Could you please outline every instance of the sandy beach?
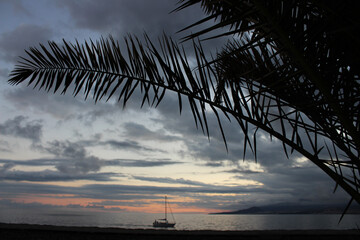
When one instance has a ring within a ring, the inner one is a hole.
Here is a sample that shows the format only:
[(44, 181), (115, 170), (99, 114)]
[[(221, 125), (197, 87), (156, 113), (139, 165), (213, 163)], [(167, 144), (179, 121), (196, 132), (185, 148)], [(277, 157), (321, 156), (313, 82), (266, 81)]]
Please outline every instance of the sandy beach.
[(147, 229), (129, 229), (109, 228), (87, 227), (68, 227), (44, 225), (16, 224), (10, 224), (0, 223), (0, 240), (15, 239), (35, 239), (39, 240), (46, 239), (64, 239), (68, 240), (77, 239), (85, 239), (89, 240), (96, 239), (115, 239), (119, 240), (128, 239), (170, 239), (174, 240), (179, 239), (183, 240), (188, 239), (255, 239), (322, 239), (330, 240), (334, 239), (349, 240), (355, 240), (360, 239), (360, 230), (293, 230), (249, 231), (184, 231), (160, 229), (161, 230)]

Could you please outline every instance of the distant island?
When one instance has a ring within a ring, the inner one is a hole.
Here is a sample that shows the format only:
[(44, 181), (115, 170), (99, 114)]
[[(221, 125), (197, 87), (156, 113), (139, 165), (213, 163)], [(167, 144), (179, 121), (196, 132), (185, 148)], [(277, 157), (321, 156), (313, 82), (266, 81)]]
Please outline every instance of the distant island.
[[(224, 212), (214, 213), (209, 214), (342, 214), (346, 206), (334, 205), (299, 205), (283, 203), (284, 204), (279, 204), (269, 205), (257, 207), (252, 207), (235, 211)], [(347, 210), (347, 214), (360, 214), (360, 206), (355, 204)]]

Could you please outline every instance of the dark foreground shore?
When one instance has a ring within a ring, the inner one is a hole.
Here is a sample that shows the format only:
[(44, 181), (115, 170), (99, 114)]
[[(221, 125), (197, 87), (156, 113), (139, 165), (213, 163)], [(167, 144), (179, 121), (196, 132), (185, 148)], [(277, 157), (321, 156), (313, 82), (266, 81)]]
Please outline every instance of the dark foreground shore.
[(351, 240), (356, 240), (360, 239), (360, 230), (289, 230), (249, 231), (189, 231), (167, 230), (139, 229), (98, 228), (96, 227), (68, 227), (41, 225), (15, 224), (6, 224), (0, 223), (0, 240), (17, 239), (21, 239), (30, 240), (35, 239), (39, 240), (46, 239), (61, 239), (70, 240), (74, 239), (78, 240), (113, 239), (119, 240), (128, 239), (152, 239), (156, 240), (161, 239), (183, 240), (202, 239), (210, 240), (221, 239), (273, 239), (290, 239), (294, 240), (301, 239)]

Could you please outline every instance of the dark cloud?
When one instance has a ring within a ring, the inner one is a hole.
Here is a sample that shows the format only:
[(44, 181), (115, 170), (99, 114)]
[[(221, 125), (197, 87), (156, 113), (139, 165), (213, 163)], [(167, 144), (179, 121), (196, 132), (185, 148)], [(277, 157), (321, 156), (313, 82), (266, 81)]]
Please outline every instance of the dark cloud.
[[(227, 171), (229, 173), (234, 174), (235, 181), (249, 180), (253, 180), (262, 184), (262, 188), (279, 193), (275, 194), (263, 194), (257, 193), (258, 197), (253, 196), (258, 205), (267, 204), (270, 202), (288, 202), (299, 203), (304, 201), (322, 203), (337, 203), (346, 202), (346, 194), (341, 190), (335, 194), (332, 193), (335, 186), (332, 180), (317, 167), (308, 162), (298, 162), (293, 159), (287, 159), (283, 156), (282, 160), (273, 159), (269, 157), (269, 160), (274, 160), (274, 166), (245, 161), (245, 165), (239, 164), (238, 168)], [(284, 165), (280, 165), (283, 160)]]
[(79, 112), (74, 110), (79, 110), (82, 108), (75, 106), (79, 105), (78, 100), (70, 95), (63, 96), (53, 95), (49, 94), (44, 91), (35, 91), (31, 87), (27, 87), (24, 85), (19, 85), (19, 86), (10, 90), (4, 94), (4, 98), (9, 102), (14, 105), (17, 109), (25, 111), (31, 111), (37, 113), (45, 113), (49, 114), (56, 119), (69, 119), (74, 118), (74, 112)]
[(24, 24), (19, 26), (13, 30), (9, 32), (2, 33), (0, 36), (0, 47), (1, 51), (0, 55), (3, 59), (14, 63), (18, 60), (18, 56), (24, 56), (24, 49), (28, 49), (29, 47), (38, 46), (38, 44), (46, 42), (52, 38), (53, 34), (52, 30), (46, 27), (28, 24)]
[(219, 167), (224, 166), (224, 162), (222, 161), (208, 161), (202, 165), (205, 165), (203, 166), (214, 167)]
[(163, 0), (149, 1), (127, 0), (120, 1), (114, 0), (110, 0), (105, 3), (93, 0), (89, 1), (82, 0), (78, 1), (62, 0), (57, 2), (59, 6), (65, 7), (69, 12), (77, 27), (93, 30), (103, 33), (106, 32), (116, 33), (123, 36), (129, 33), (141, 34), (145, 31), (158, 38), (164, 31), (172, 34), (186, 26), (191, 22), (198, 20), (203, 16), (202, 11), (198, 8), (190, 8), (183, 11), (181, 15), (176, 13), (170, 14), (168, 13), (176, 8), (177, 0)]
[[(0, 77), (5, 79), (8, 78), (9, 73), (10, 71), (8, 69), (2, 68), (0, 66)], [(4, 84), (4, 82), (0, 83), (3, 84)]]
[(189, 105), (186, 98), (182, 99), (182, 112), (180, 115), (178, 95), (168, 91), (163, 100), (156, 109), (159, 114), (159, 117), (152, 120), (158, 123), (162, 124), (164, 129), (172, 133), (179, 133), (186, 136), (197, 137), (195, 136), (203, 135), (201, 130), (196, 129), (195, 122)]
[[(110, 181), (113, 176), (118, 175), (111, 173), (98, 173), (102, 167), (108, 165), (105, 163), (107, 162), (93, 156), (88, 156), (83, 147), (77, 147), (67, 142), (61, 142), (54, 141), (49, 149), (48, 153), (52, 153), (59, 157), (64, 157), (62, 158), (56, 158), (50, 159), (46, 158), (42, 159), (15, 160), (5, 159), (0, 159), (0, 164), (3, 164), (0, 170), (1, 175), (0, 177), (7, 180), (24, 181), (62, 181), (81, 180)], [(15, 166), (47, 167), (55, 167), (56, 171), (48, 170), (33, 172), (35, 171), (26, 171), (26, 172), (14, 170), (8, 171)]]
[(119, 107), (115, 104), (100, 102), (99, 101), (96, 105), (90, 100), (87, 104), (86, 108), (88, 110), (79, 112), (73, 117), (77, 120), (82, 121), (87, 126), (92, 126), (93, 123), (100, 119), (101, 120), (106, 120), (106, 121), (109, 125), (113, 125), (114, 123), (112, 119), (112, 116), (118, 112), (119, 112)]
[(54, 167), (61, 172), (69, 174), (73, 174), (78, 173), (82, 174), (90, 172), (96, 172), (100, 170), (100, 168), (108, 166), (127, 167), (157, 167), (173, 165), (178, 164), (184, 164), (180, 161), (174, 161), (170, 159), (153, 159), (149, 158), (145, 159), (119, 159), (105, 160), (92, 157), (88, 157), (81, 161), (77, 161), (70, 158), (36, 159), (20, 160), (0, 159), (0, 164), (3, 164), (2, 168), (5, 169), (9, 169), (9, 167), (19, 166), (42, 167)]
[(70, 174), (74, 175), (79, 174), (85, 174), (91, 172), (97, 172), (101, 169), (102, 165), (100, 159), (96, 157), (88, 155), (87, 150), (86, 152), (85, 146), (77, 142), (64, 141), (60, 141), (54, 140), (56, 141), (48, 142), (46, 146), (38, 146), (38, 149), (51, 154), (58, 158), (60, 157), (66, 159), (65, 161), (61, 161), (57, 160), (55, 166), (58, 171), (65, 174)]
[(35, 142), (39, 141), (42, 135), (42, 130), (43, 126), (41, 121), (28, 121), (28, 118), (24, 116), (16, 116), (15, 118), (11, 119), (8, 120), (1, 124), (0, 125), (0, 134), (7, 135), (29, 139)]
[(117, 207), (107, 207), (101, 203), (96, 202), (94, 203), (90, 203), (84, 206), (83, 205), (75, 204), (70, 204), (65, 206), (66, 208), (70, 208), (75, 209), (73, 208), (81, 209), (85, 209), (85, 211), (88, 211), (88, 209), (95, 209), (105, 211), (125, 211), (125, 209)]
[[(177, 184), (180, 182), (189, 186), (179, 187), (170, 186), (164, 187), (147, 185), (147, 186), (136, 185), (102, 184), (96, 184), (84, 185), (79, 187), (57, 186), (46, 184), (41, 184), (17, 182), (0, 182), (0, 186), (3, 198), (12, 198), (18, 196), (42, 194), (66, 194), (71, 195), (71, 198), (88, 198), (105, 200), (111, 202), (99, 204), (103, 206), (111, 205), (113, 201), (122, 200), (128, 200), (134, 203), (132, 200), (151, 199), (160, 199), (160, 195), (178, 195), (182, 197), (189, 197), (197, 200), (189, 203), (177, 203), (183, 206), (197, 206), (203, 208), (213, 208), (234, 210), (246, 207), (266, 205), (270, 203), (275, 203), (288, 202), (299, 203), (299, 201), (323, 204), (324, 203), (344, 203), (344, 196), (343, 191), (333, 195), (331, 191), (321, 190), (321, 196), (317, 196), (322, 188), (308, 188), (307, 191), (297, 189), (293, 189), (290, 185), (274, 188), (267, 186), (219, 186), (215, 185), (198, 183), (182, 179), (153, 178), (154, 181), (172, 184)], [(315, 194), (310, 192), (316, 190)], [(151, 181), (151, 179), (146, 179), (146, 181)], [(219, 203), (224, 203), (220, 207)]]
[[(0, 208), (7, 208), (24, 209), (22, 210), (29, 209), (35, 209), (39, 210), (42, 209), (46, 211), (42, 214), (56, 217), (59, 216), (77, 217), (86, 216), (88, 209), (98, 209), (110, 211), (123, 211), (123, 208), (113, 207), (109, 207), (105, 208), (101, 203), (93, 203), (86, 205), (74, 204), (70, 204), (63, 206), (33, 202), (30, 203), (18, 202), (12, 200), (4, 199), (0, 199)], [(76, 209), (76, 212), (73, 211)], [(51, 212), (49, 213), (49, 209)]]
[(75, 145), (74, 147), (83, 149), (85, 151), (84, 147), (97, 146), (107, 146), (114, 150), (123, 151), (135, 151), (139, 152), (143, 151), (156, 152), (163, 152), (162, 150), (153, 148), (147, 147), (140, 143), (136, 141), (127, 139), (123, 141), (116, 140), (112, 139), (102, 141), (99, 139), (93, 139), (89, 140), (86, 140), (70, 143)]
[(177, 164), (181, 164), (184, 162), (177, 161), (173, 161), (169, 159), (152, 159), (142, 160), (136, 159), (138, 160), (132, 159), (117, 159), (113, 160), (107, 160), (103, 163), (107, 166), (112, 166), (131, 167), (158, 167), (172, 165)]
[(53, 166), (63, 161), (68, 161), (68, 159), (61, 159), (59, 158), (55, 159), (51, 159), (45, 158), (43, 159), (37, 159), (19, 160), (1, 159), (0, 158), (0, 163), (5, 164), (11, 163), (12, 164), (19, 166), (36, 166), (34, 167), (41, 166)]
[(150, 160), (130, 160), (126, 159), (121, 161), (117, 159), (109, 161), (103, 160), (88, 154), (86, 148), (88, 147), (107, 146), (114, 150), (122, 151), (153, 152), (164, 152), (164, 150), (147, 147), (136, 141), (131, 140), (121, 141), (112, 139), (104, 141), (101, 141), (102, 137), (97, 136), (89, 140), (71, 141), (66, 140), (64, 141), (55, 140), (42, 145), (40, 144), (36, 145), (37, 149), (43, 152), (52, 154), (57, 158), (62, 158), (71, 160), (71, 164), (67, 161), (58, 161), (56, 166), (59, 171), (68, 172), (74, 172), (85, 173), (91, 171), (99, 171), (101, 167), (107, 164), (118, 164), (122, 166), (130, 166), (135, 165), (140, 167), (143, 166), (159, 166), (163, 165), (174, 164), (169, 161), (160, 159)]
[(15, 13), (21, 14), (25, 14), (29, 16), (32, 16), (31, 12), (24, 6), (23, 5), (21, 0), (2, 0), (1, 3), (4, 4), (9, 4), (11, 6)]
[(57, 157), (63, 157), (67, 159), (66, 161), (57, 161), (56, 166), (55, 166), (57, 170), (63, 173), (72, 174), (85, 174), (91, 172), (98, 172), (105, 165), (106, 165), (104, 161), (94, 156), (89, 155), (86, 150), (87, 145), (82, 142), (58, 141), (49, 142), (47, 146), (43, 147), (44, 150), (55, 155)]
[[(233, 169), (231, 170), (225, 171), (223, 172), (234, 174), (240, 174), (242, 176), (244, 174), (256, 174), (263, 173), (259, 171), (255, 171), (247, 169)], [(241, 178), (240, 176), (237, 177)]]
[(94, 173), (80, 174), (76, 173), (76, 174), (65, 173), (61, 171), (53, 171), (49, 170), (39, 171), (20, 171), (16, 170), (8, 171), (0, 171), (0, 180), (15, 181), (43, 182), (64, 181), (88, 180), (95, 181), (114, 181), (113, 177), (117, 177), (121, 174), (111, 173)]
[[(269, 190), (257, 187), (235, 186), (231, 187), (223, 186), (210, 185), (204, 186), (197, 186), (175, 187), (170, 186), (164, 187), (157, 186), (125, 185), (113, 185), (109, 184), (100, 186), (96, 184), (92, 184), (90, 185), (86, 185), (81, 188), (81, 194), (86, 194), (86, 196), (93, 198), (99, 198), (99, 196), (108, 199), (115, 199), (118, 194), (150, 194), (158, 194), (162, 195), (167, 194), (179, 194), (183, 196), (187, 195), (192, 196), (199, 194), (209, 194), (213, 193), (222, 194), (235, 194), (256, 193), (261, 192), (270, 194)], [(275, 191), (272, 193), (279, 193), (280, 191)]]
[(56, 169), (60, 172), (68, 174), (86, 174), (90, 172), (97, 172), (101, 169), (102, 165), (100, 160), (96, 157), (90, 156), (91, 157), (79, 158), (75, 158), (72, 162), (71, 160), (70, 164), (67, 162), (62, 162), (57, 165), (56, 164)]
[[(129, 34), (138, 36), (142, 36), (145, 31), (153, 42), (157, 47), (158, 40), (164, 33), (168, 36), (170, 36), (176, 41), (194, 32), (210, 26), (214, 22), (204, 22), (201, 27), (194, 27), (189, 30), (180, 33), (176, 33), (180, 30), (200, 20), (205, 16), (199, 4), (184, 9), (179, 12), (169, 13), (177, 7), (178, 0), (158, 0), (154, 1), (132, 0), (124, 0), (120, 1), (114, 0), (110, 0), (105, 3), (94, 0), (84, 0), (76, 1), (66, 0), (56, 1), (60, 7), (63, 7), (69, 11), (71, 17), (77, 28), (87, 29), (95, 31), (106, 37), (109, 33), (116, 39), (121, 40)], [(216, 49), (221, 49), (228, 38), (219, 38), (217, 39), (203, 42), (203, 48), (212, 50), (214, 54)], [(187, 51), (193, 48), (190, 41), (182, 44)]]
[(128, 122), (124, 124), (125, 135), (132, 138), (148, 141), (148, 140), (153, 141), (166, 142), (170, 142), (184, 140), (181, 138), (176, 136), (172, 136), (167, 134), (162, 130), (153, 131), (149, 129), (143, 125), (136, 123), (132, 122)]
[(18, 209), (27, 208), (25, 209), (34, 208), (38, 209), (41, 208), (49, 208), (49, 207), (53, 209), (59, 208), (59, 206), (48, 204), (44, 204), (36, 202), (28, 203), (21, 202), (17, 202), (12, 200), (6, 199), (0, 199), (0, 208), (14, 208)]
[(76, 142), (65, 141), (61, 141), (55, 140), (56, 141), (48, 142), (47, 146), (43, 147), (43, 150), (47, 151), (47, 152), (55, 155), (56, 156), (66, 157), (73, 158), (84, 158), (86, 155), (86, 151), (83, 145), (80, 144)]
[(1, 196), (4, 198), (9, 198), (18, 196), (24, 194), (70, 194), (74, 193), (75, 188), (69, 187), (65, 187), (56, 185), (44, 184), (29, 183), (21, 182), (9, 182), (1, 181), (0, 183), (0, 187), (2, 190), (3, 195)]
[(15, 164), (10, 162), (7, 162), (3, 164), (0, 168), (0, 177), (6, 172), (15, 166)]
[[(112, 177), (120, 176), (120, 174), (99, 172), (103, 166), (112, 165), (109, 163), (93, 156), (88, 156), (88, 155), (84, 147), (78, 144), (67, 141), (62, 142), (58, 141), (52, 141), (54, 142), (49, 142), (47, 147), (42, 147), (43, 150), (54, 155), (59, 158), (47, 159), (38, 159), (18, 160), (0, 159), (0, 163), (4, 164), (0, 169), (0, 179), (18, 181), (65, 181), (84, 180), (103, 181), (113, 181)], [(49, 167), (55, 167), (57, 171), (48, 170), (40, 171), (21, 171), (15, 170), (9, 171), (15, 166)]]
[(132, 176), (134, 179), (143, 181), (152, 182), (162, 183), (179, 184), (189, 185), (198, 186), (212, 186), (198, 181), (194, 181), (181, 178), (176, 179), (170, 178), (162, 178), (152, 177), (136, 176)]
[(0, 152), (11, 152), (11, 150), (10, 146), (8, 142), (3, 140), (0, 140)]
[(146, 147), (143, 146), (137, 142), (132, 140), (123, 141), (111, 140), (107, 140), (109, 141), (100, 142), (99, 144), (103, 145), (107, 145), (116, 150), (129, 150), (146, 151), (154, 151), (153, 149)]
[(48, 114), (60, 122), (64, 122), (75, 119), (82, 122), (86, 126), (91, 126), (97, 119), (104, 119), (111, 116), (121, 110), (118, 106), (109, 102), (105, 103), (100, 101), (96, 104), (91, 100), (85, 101), (81, 96), (77, 97), (73, 97), (70, 93), (70, 90), (67, 95), (54, 94), (50, 94), (44, 91), (35, 91), (31, 87), (27, 87), (24, 85), (20, 85), (4, 93), (4, 98), (17, 108), (20, 110), (33, 112), (37, 114)]
[(57, 157), (63, 157), (69, 160), (65, 161), (58, 161), (56, 167), (60, 171), (66, 173), (85, 173), (93, 171), (95, 172), (100, 170), (104, 166), (142, 167), (157, 166), (162, 166), (179, 163), (177, 162), (173, 162), (166, 159), (135, 160), (125, 159), (103, 160), (93, 156), (89, 156), (85, 148), (85, 147), (98, 146), (108, 146), (115, 150), (128, 151), (162, 151), (142, 146), (140, 143), (131, 140), (125, 141), (110, 140), (102, 141), (98, 140), (93, 140), (73, 142), (67, 141), (53, 141), (44, 146), (38, 148)]
[(137, 201), (142, 200), (155, 199), (159, 199), (159, 197), (158, 195), (148, 194), (143, 194), (139, 193), (141, 194), (129, 194), (119, 195), (119, 198), (115, 200), (106, 200), (96, 203), (100, 203), (102, 205), (106, 206), (119, 205), (127, 200), (130, 200), (125, 203), (127, 204), (135, 200)]
[(204, 186), (174, 187), (169, 186), (167, 187), (138, 185), (100, 184), (96, 184), (84, 185), (79, 187), (59, 186), (43, 184), (16, 182), (0, 182), (0, 186), (2, 190), (3, 197), (7, 197), (25, 194), (74, 194), (74, 197), (79, 197), (99, 199), (104, 199), (115, 200), (124, 195), (138, 194), (140, 196), (145, 194), (144, 198), (150, 194), (158, 194), (162, 195), (167, 194), (179, 194), (184, 195), (188, 194), (192, 195), (197, 194), (212, 193), (233, 194), (254, 193), (261, 192), (270, 193), (269, 190), (256, 187), (248, 187), (240, 186), (228, 187), (212, 185)]

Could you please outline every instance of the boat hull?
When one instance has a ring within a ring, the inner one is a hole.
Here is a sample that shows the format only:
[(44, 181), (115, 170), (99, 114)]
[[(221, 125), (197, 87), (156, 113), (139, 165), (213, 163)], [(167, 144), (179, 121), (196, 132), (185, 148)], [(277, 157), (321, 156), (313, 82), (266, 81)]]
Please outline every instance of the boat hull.
[(170, 228), (174, 227), (176, 223), (172, 223), (164, 222), (155, 221), (153, 224), (153, 227), (166, 228)]

